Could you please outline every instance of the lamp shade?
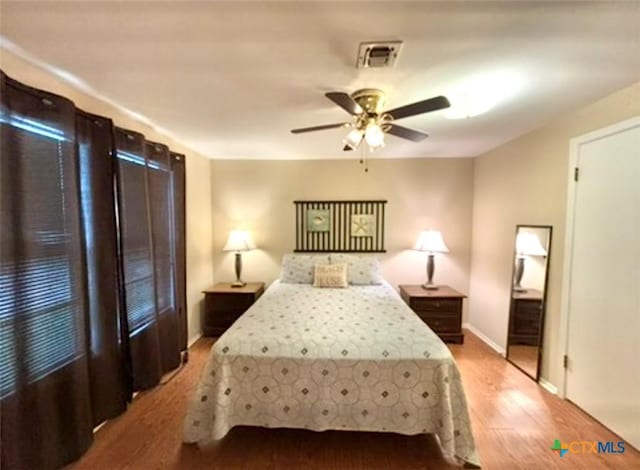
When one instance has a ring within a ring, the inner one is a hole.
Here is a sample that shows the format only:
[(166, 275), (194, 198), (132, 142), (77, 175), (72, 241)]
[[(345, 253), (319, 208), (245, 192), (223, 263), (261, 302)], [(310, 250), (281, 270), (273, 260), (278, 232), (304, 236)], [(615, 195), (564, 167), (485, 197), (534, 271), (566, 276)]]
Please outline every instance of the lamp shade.
[(352, 149), (356, 149), (360, 144), (363, 137), (363, 132), (356, 129), (354, 129), (349, 132), (344, 141), (344, 144)]
[(384, 133), (381, 128), (377, 123), (372, 123), (366, 126), (364, 137), (367, 143), (372, 150), (379, 148), (384, 146)]
[(533, 233), (529, 232), (521, 232), (517, 234), (516, 243), (516, 251), (518, 255), (539, 256), (547, 256), (547, 251), (542, 245), (537, 235)]
[(441, 232), (437, 230), (426, 230), (421, 232), (417, 241), (413, 249), (418, 251), (439, 252), (449, 252), (448, 248), (445, 243), (442, 236)]
[(248, 232), (241, 230), (232, 230), (229, 235), (228, 239), (222, 251), (248, 251), (256, 248)]

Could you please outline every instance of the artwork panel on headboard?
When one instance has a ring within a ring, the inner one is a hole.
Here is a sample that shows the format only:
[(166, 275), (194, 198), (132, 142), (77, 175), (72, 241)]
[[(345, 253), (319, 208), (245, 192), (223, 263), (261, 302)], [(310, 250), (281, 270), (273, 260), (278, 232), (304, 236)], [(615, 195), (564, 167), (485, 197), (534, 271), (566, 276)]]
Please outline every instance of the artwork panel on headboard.
[(385, 211), (386, 200), (294, 200), (296, 223), (295, 252), (357, 252), (380, 253), (386, 251), (384, 247)]

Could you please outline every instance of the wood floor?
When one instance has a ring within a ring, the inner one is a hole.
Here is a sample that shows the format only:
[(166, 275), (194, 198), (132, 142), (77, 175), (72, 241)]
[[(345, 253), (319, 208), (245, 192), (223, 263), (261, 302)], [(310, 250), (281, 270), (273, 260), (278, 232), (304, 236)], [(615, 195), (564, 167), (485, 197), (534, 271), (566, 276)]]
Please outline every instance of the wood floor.
[[(181, 444), (182, 423), (187, 405), (212, 342), (208, 339), (201, 339), (191, 349), (190, 362), (165, 385), (137, 396), (129, 410), (120, 417), (107, 423), (97, 431), (94, 444), (81, 460), (67, 468), (72, 470), (159, 469), (407, 469), (415, 468), (443, 470), (452, 467), (442, 455), (435, 440), (429, 436), (407, 436), (379, 433), (329, 432), (241, 427), (234, 429), (218, 443), (205, 448)], [(640, 469), (640, 453), (627, 446), (625, 454), (568, 454), (561, 458), (549, 449), (557, 438), (563, 442), (588, 440), (619, 441), (617, 437), (570, 403), (551, 395), (495, 353), (471, 333), (467, 332), (464, 345), (450, 345), (461, 371), (469, 405), (474, 434), (483, 468), (511, 470), (524, 469)]]

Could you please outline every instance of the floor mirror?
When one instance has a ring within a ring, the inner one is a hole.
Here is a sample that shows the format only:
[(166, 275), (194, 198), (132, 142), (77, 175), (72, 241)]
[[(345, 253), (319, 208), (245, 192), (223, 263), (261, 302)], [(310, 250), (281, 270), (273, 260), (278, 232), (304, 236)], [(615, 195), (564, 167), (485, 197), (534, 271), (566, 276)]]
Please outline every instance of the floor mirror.
[(552, 227), (544, 225), (517, 225), (514, 242), (513, 257), (513, 272), (511, 290), (510, 308), (506, 359), (537, 382), (539, 376), (542, 350), (550, 251), (551, 247)]

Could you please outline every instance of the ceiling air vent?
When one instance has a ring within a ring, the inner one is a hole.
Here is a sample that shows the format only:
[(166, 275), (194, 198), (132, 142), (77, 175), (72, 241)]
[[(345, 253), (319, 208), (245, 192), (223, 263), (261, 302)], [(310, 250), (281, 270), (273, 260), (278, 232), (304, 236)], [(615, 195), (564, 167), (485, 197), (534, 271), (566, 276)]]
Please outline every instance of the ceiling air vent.
[(402, 41), (389, 41), (387, 42), (369, 42), (361, 43), (359, 47), (357, 62), (357, 68), (373, 68), (390, 67), (394, 66), (396, 60), (399, 52), (402, 45)]

